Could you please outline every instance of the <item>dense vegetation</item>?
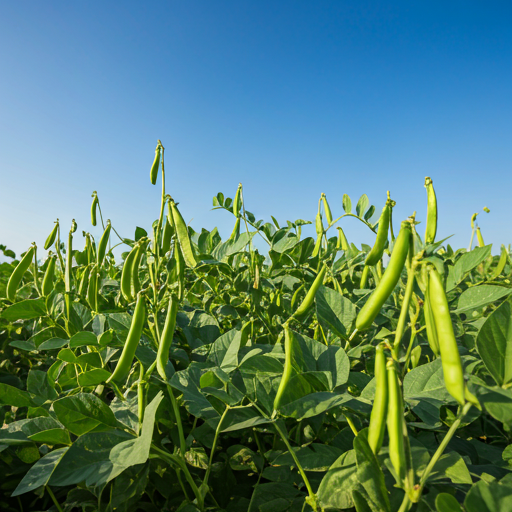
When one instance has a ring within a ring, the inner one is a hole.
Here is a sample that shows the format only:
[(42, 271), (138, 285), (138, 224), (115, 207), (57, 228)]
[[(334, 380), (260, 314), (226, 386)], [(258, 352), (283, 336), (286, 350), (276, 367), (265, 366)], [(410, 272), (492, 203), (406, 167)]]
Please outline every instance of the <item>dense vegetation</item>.
[[(233, 215), (235, 226), (229, 239), (222, 241), (217, 229), (197, 232), (185, 223), (174, 200), (165, 193), (163, 149), (159, 143), (151, 173), (152, 184), (162, 177), (160, 214), (149, 233), (137, 226), (133, 239), (123, 238), (108, 221), (100, 241), (84, 231), (85, 247), (75, 224), (62, 236), (58, 221), (48, 238), (44, 257), (33, 245), (20, 261), (3, 245), (6, 261), (0, 265), (0, 502), (1, 511), (182, 511), (274, 512), (316, 510), (480, 512), (512, 510), (512, 309), (511, 258), (506, 246), (494, 257), (472, 218), (479, 246), (455, 250), (444, 241), (436, 241), (437, 208), (431, 181), (427, 180), (428, 216), (426, 234), (418, 234), (415, 215), (393, 227), (393, 201), (388, 197), (381, 215), (363, 194), (353, 212), (349, 196), (343, 196), (341, 217), (334, 219), (325, 194), (319, 199), (315, 238), (300, 236), (305, 220), (265, 223), (246, 210), (241, 185), (232, 200), (220, 193), (212, 199), (214, 207)], [(362, 229), (377, 233), (375, 246), (358, 248), (347, 241), (341, 226), (348, 215), (359, 220)], [(103, 222), (98, 196), (93, 193), (92, 223)], [(115, 244), (124, 246), (123, 262), (114, 261)], [(266, 255), (255, 247), (267, 246)], [(449, 310), (443, 311), (445, 293)]]

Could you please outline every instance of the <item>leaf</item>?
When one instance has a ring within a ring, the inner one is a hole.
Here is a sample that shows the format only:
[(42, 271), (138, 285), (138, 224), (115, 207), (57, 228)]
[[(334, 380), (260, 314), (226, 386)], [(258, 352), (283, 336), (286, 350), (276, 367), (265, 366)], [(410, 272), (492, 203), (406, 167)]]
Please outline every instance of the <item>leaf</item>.
[(27, 437), (35, 442), (44, 443), (50, 445), (54, 445), (61, 444), (70, 445), (71, 443), (70, 437), (68, 431), (62, 428), (55, 428), (42, 431)]
[(29, 393), (4, 383), (0, 383), (0, 404), (4, 405), (8, 405), (18, 407), (36, 407), (44, 403), (40, 401), (35, 401)]
[(30, 369), (27, 379), (27, 391), (33, 395), (41, 398), (43, 402), (49, 400), (54, 400), (58, 395), (54, 388), (51, 384), (49, 380), (48, 375), (46, 372), (40, 370)]
[(481, 308), (489, 304), (494, 303), (500, 299), (512, 293), (512, 288), (507, 288), (500, 286), (490, 285), (482, 284), (484, 285), (475, 286), (467, 289), (461, 294), (458, 303), (458, 308), (454, 313), (459, 314)]
[(366, 194), (363, 194), (359, 199), (356, 208), (356, 212), (358, 217), (362, 218), (364, 214), (368, 208), (370, 203), (368, 198)]
[(482, 248), (478, 247), (469, 252), (465, 253), (458, 259), (453, 267), (450, 267), (446, 283), (446, 291), (449, 291), (456, 287), (464, 278), (466, 274), (486, 259), (488, 258), (491, 253), (491, 244)]
[(98, 369), (93, 369), (78, 375), (78, 384), (82, 387), (95, 386), (104, 382), (109, 378), (111, 374), (108, 370), (97, 368)]
[(18, 320), (27, 320), (47, 316), (46, 307), (44, 298), (39, 298), (37, 299), (29, 299), (18, 302), (10, 306), (0, 313), (0, 316), (6, 320), (12, 322)]
[(453, 495), (446, 493), (439, 493), (436, 497), (435, 504), (437, 512), (461, 512), (461, 508), (459, 503)]
[(487, 482), (483, 479), (474, 484), (467, 494), (464, 503), (464, 508), (466, 512), (503, 512), (512, 510), (512, 486), (509, 484), (501, 484), (496, 481)]
[(53, 407), (59, 421), (74, 434), (80, 436), (94, 429), (99, 425), (117, 428), (117, 421), (111, 409), (98, 397), (89, 393), (79, 393), (79, 394), (62, 398), (54, 402)]
[(41, 351), (42, 350), (47, 350), (58, 349), (63, 347), (69, 343), (69, 340), (56, 337), (54, 337), (45, 341), (38, 346), (37, 349)]
[(352, 208), (351, 204), (351, 200), (349, 196), (346, 194), (344, 194), (343, 197), (342, 203), (344, 211), (347, 213), (351, 213), (351, 208)]
[(457, 452), (453, 452), (443, 454), (436, 463), (428, 479), (429, 482), (446, 478), (450, 479), (453, 484), (472, 484), (472, 479), (468, 469), (462, 457)]
[(34, 491), (40, 487), (46, 485), (51, 477), (56, 467), (64, 456), (68, 449), (67, 446), (53, 451), (47, 454), (36, 462), (25, 475), (16, 488), (12, 495), (13, 497), (21, 495), (27, 492)]
[(320, 286), (315, 297), (316, 308), (318, 319), (325, 331), (330, 330), (342, 339), (347, 339), (352, 331), (352, 326), (356, 317), (356, 307), (351, 301), (336, 291), (330, 288), (324, 286)]
[(231, 330), (222, 335), (213, 343), (207, 360), (228, 373), (234, 370), (238, 364), (238, 352), (240, 348), (241, 336), (240, 330), (232, 329)]
[(510, 299), (501, 305), (487, 317), (478, 334), (476, 342), (477, 349), (485, 365), (499, 386), (502, 386), (512, 381), (512, 305)]
[(271, 422), (271, 420), (262, 416), (253, 406), (240, 406), (238, 407), (233, 407), (229, 409), (222, 424), (222, 432), (230, 432), (247, 428), (262, 424)]
[(352, 490), (359, 486), (356, 463), (352, 463), (344, 466), (332, 468), (326, 473), (321, 482), (317, 493), (320, 504), (325, 508), (341, 509), (345, 510), (354, 506), (352, 495)]
[(94, 333), (87, 331), (83, 331), (77, 333), (73, 335), (69, 342), (69, 346), (71, 349), (83, 346), (98, 346), (98, 339)]

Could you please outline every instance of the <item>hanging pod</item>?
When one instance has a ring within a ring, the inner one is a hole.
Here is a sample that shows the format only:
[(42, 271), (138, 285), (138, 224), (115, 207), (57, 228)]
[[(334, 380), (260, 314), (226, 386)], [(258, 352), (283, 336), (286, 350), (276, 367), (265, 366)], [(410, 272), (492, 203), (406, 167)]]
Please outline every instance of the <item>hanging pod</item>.
[(110, 235), (111, 228), (111, 224), (110, 220), (107, 220), (107, 225), (101, 238), (98, 246), (97, 255), (97, 262), (98, 268), (102, 268), (105, 258), (106, 251)]
[(142, 257), (146, 250), (149, 240), (147, 239), (140, 239), (135, 256), (133, 259), (131, 271), (131, 277), (130, 281), (131, 285), (131, 295), (134, 299), (141, 289), (141, 285), (139, 277), (139, 269)]
[(325, 263), (322, 263), (322, 268), (318, 273), (313, 283), (307, 293), (303, 301), (297, 309), (293, 314), (294, 317), (298, 317), (304, 314), (310, 307), (313, 303), (316, 293), (323, 282), (323, 280), (327, 270), (327, 267)]
[(356, 322), (356, 327), (359, 332), (369, 328), (385, 302), (391, 294), (398, 282), (407, 257), (411, 240), (411, 224), (407, 221), (402, 222), (400, 232), (396, 240), (389, 263), (378, 285), (362, 308), (357, 317)]
[(283, 327), (284, 327), (284, 344), (285, 360), (283, 372), (280, 383), (274, 402), (274, 411), (280, 410), (279, 409), (282, 397), (291, 378), (292, 374), (292, 347), (294, 334), (286, 322)]
[(173, 221), (183, 257), (187, 265), (192, 268), (196, 266), (197, 264), (186, 224), (174, 201), (171, 198), (170, 202)]
[(161, 150), (162, 146), (160, 141), (159, 139), (155, 150), (155, 156), (150, 172), (150, 180), (153, 185), (155, 185), (157, 180), (159, 165), (160, 167)]
[(113, 381), (117, 383), (120, 383), (124, 381), (130, 372), (137, 347), (140, 341), (146, 316), (145, 297), (144, 292), (139, 292), (137, 295), (137, 301), (129, 330), (123, 349), (122, 353), (118, 361), (114, 372), (109, 378), (106, 383)]
[(365, 259), (365, 265), (368, 266), (376, 265), (381, 259), (388, 240), (388, 236), (389, 226), (391, 207), (386, 203), (381, 213), (378, 224), (378, 228), (375, 242), (373, 247)]
[(34, 257), (36, 247), (34, 243), (28, 250), (23, 257), (14, 270), (9, 279), (6, 289), (6, 295), (8, 299), (12, 302), (16, 301), (15, 300), (16, 293), (23, 276), (30, 266), (31, 262)]
[(157, 358), (157, 370), (161, 378), (167, 381), (167, 376), (165, 370), (167, 363), (169, 360), (169, 351), (171, 346), (176, 325), (176, 319), (178, 310), (179, 302), (178, 298), (174, 295), (170, 295), (167, 314), (158, 349)]
[(382, 445), (385, 431), (388, 403), (388, 379), (386, 367), (386, 357), (384, 351), (383, 345), (379, 344), (376, 348), (375, 363), (375, 395), (371, 413), (368, 434), (368, 442), (373, 452), (377, 455)]
[(91, 206), (91, 222), (93, 226), (97, 226), (97, 210), (99, 201), (97, 196), (97, 192), (95, 190), (92, 195), (93, 199)]
[(425, 235), (425, 243), (426, 245), (434, 243), (437, 230), (437, 219), (438, 215), (436, 194), (435, 193), (432, 179), (426, 176), (424, 185), (427, 191), (427, 219)]
[(57, 218), (57, 220), (54, 227), (49, 235), (46, 240), (44, 245), (44, 249), (47, 250), (53, 245), (56, 239), (58, 233), (59, 225), (59, 221)]
[(241, 197), (242, 188), (242, 184), (240, 182), (239, 184), (234, 198), (233, 205), (233, 213), (238, 219), (240, 216), (240, 212), (242, 204)]
[(43, 280), (42, 287), (42, 295), (46, 297), (52, 292), (54, 287), (53, 282), (55, 267), (57, 256), (50, 254), (49, 259)]
[(329, 226), (332, 224), (333, 220), (332, 213), (329, 205), (327, 201), (325, 193), (322, 193), (321, 196), (324, 208), (326, 219)]

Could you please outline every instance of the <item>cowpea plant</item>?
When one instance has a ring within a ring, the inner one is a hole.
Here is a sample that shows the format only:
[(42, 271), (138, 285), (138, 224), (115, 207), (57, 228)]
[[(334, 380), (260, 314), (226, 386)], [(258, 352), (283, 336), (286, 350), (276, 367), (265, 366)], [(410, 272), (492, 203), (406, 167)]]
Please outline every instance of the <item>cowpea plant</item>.
[[(389, 191), (378, 211), (363, 194), (353, 212), (348, 194), (333, 202), (335, 217), (324, 193), (313, 212), (316, 237), (302, 236), (302, 227), (311, 221), (263, 222), (247, 210), (241, 183), (232, 199), (219, 192), (213, 199), (214, 208), (234, 217), (234, 229), (224, 242), (217, 229), (196, 231), (187, 225), (178, 208), (179, 190), (173, 198), (165, 192), (164, 146), (159, 140), (150, 174), (152, 184), (162, 181), (159, 215), (149, 230), (137, 227), (131, 239), (117, 234), (114, 221), (104, 221), (98, 194), (94, 191), (90, 221), (102, 231), (97, 241), (84, 225), (82, 242), (74, 220), (68, 233), (62, 221), (50, 227), (44, 257), (33, 243), (20, 260), (4, 245), (0, 274), (0, 502), (1, 511), (180, 511), (273, 512), (317, 510), (479, 512), (512, 510), (512, 265), (509, 245), (495, 255), (485, 243), (473, 216), (471, 248), (455, 250), (444, 240), (437, 241), (437, 204), (431, 178), (426, 181), (428, 204), (425, 241), (416, 230), (416, 214), (403, 221), (395, 239)], [(375, 244), (359, 248), (348, 241), (342, 229), (349, 216), (357, 220)], [(113, 249), (123, 246), (122, 261), (116, 263)], [(478, 233), (478, 247), (472, 249), (473, 233)]]

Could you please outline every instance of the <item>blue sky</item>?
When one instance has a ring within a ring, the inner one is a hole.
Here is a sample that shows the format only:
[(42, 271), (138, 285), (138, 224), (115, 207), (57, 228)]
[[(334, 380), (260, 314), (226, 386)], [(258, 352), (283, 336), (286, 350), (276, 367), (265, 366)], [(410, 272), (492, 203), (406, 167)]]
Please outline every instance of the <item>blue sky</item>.
[[(243, 182), (247, 208), (262, 219), (314, 219), (321, 191), (326, 193), (335, 216), (342, 214), (342, 195), (348, 192), (354, 204), (364, 192), (380, 212), (388, 189), (397, 203), (394, 214), (397, 223), (416, 210), (418, 220), (424, 220), (426, 211), (425, 176), (432, 176), (439, 201), (439, 238), (454, 234), (452, 245), (465, 248), (469, 242), (471, 213), (482, 211), (478, 218), (486, 243), (493, 243), (495, 253), (501, 243), (512, 243), (510, 199), (512, 194), (512, 3), (508, 1), (288, 1), (189, 1), (121, 2), (3, 2), (0, 8), (0, 177), (0, 241), (19, 253), (35, 240), (41, 247), (57, 216), (65, 230), (74, 217), (79, 229), (101, 234), (89, 223), (90, 193), (97, 189), (104, 213), (123, 236), (132, 237), (136, 225), (148, 228), (159, 213), (160, 187), (150, 185), (149, 174), (157, 138), (166, 146), (167, 187), (194, 228), (218, 226), (222, 234), (229, 235), (234, 221), (226, 212), (210, 211), (212, 198), (219, 190), (232, 197), (239, 181)], [(342, 221), (349, 241), (373, 243), (373, 236), (352, 219)]]

